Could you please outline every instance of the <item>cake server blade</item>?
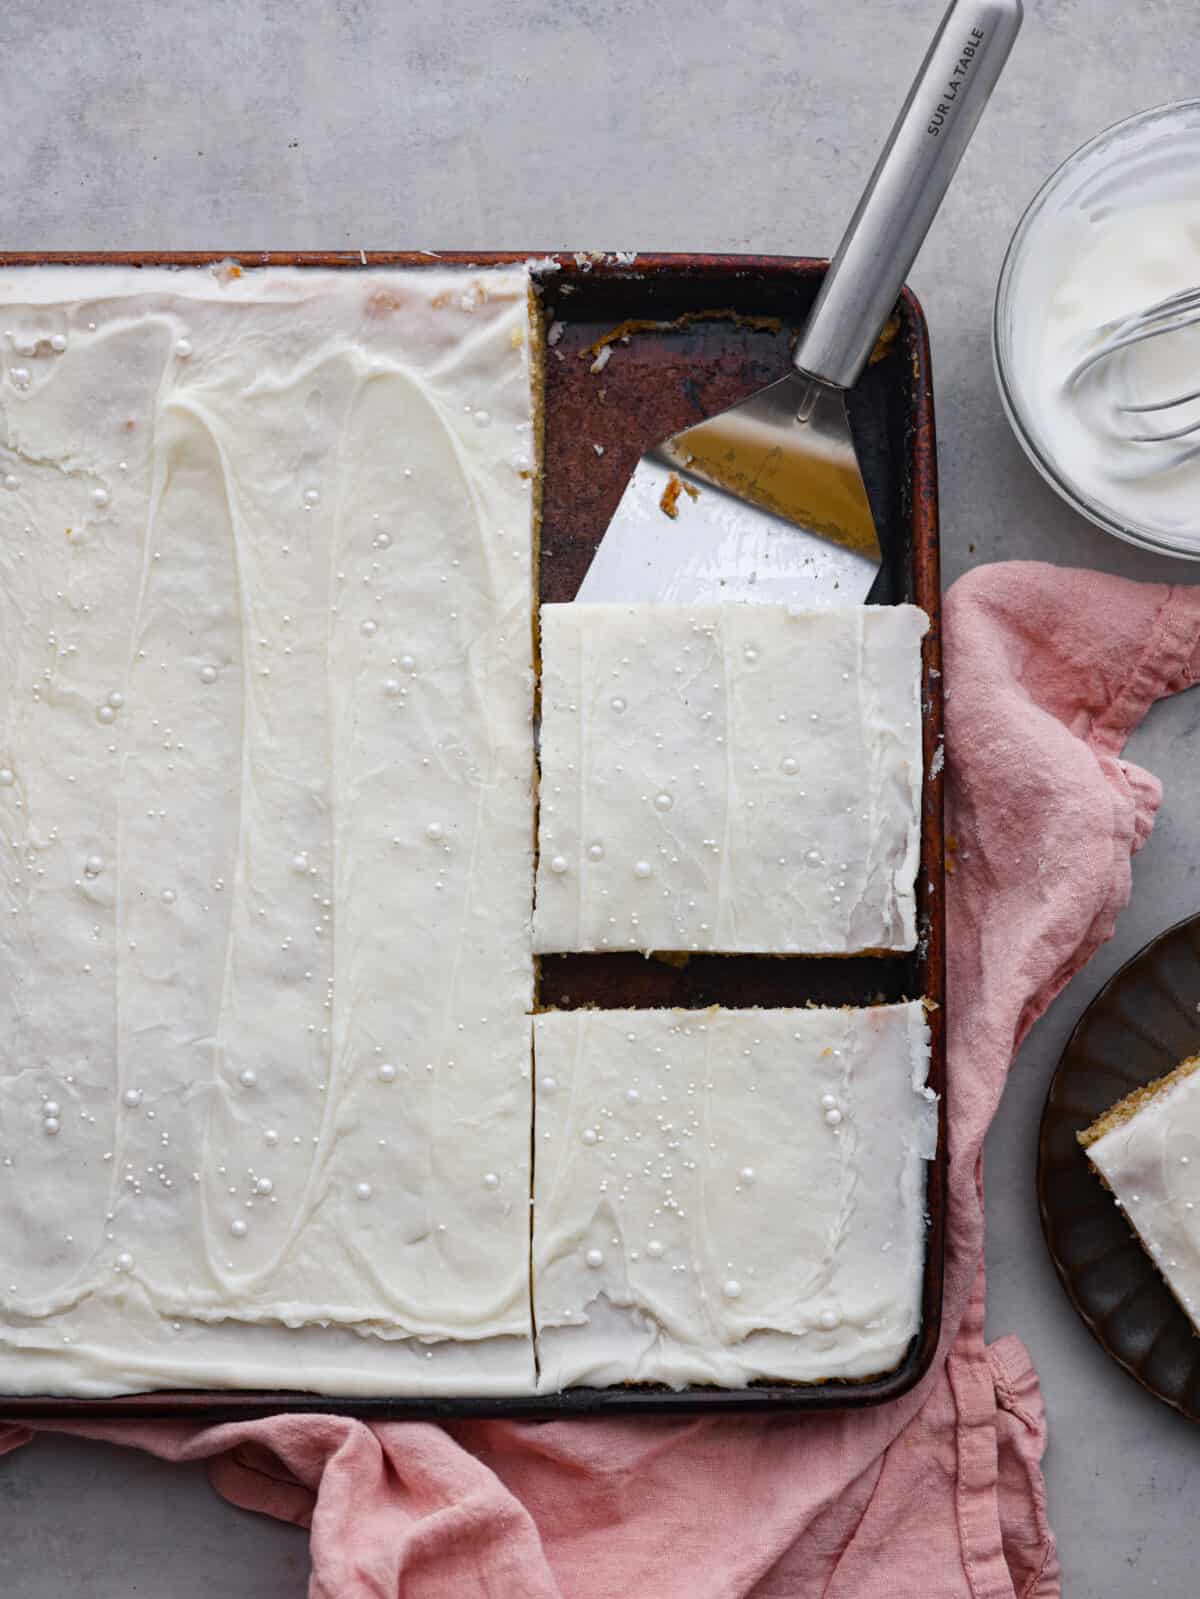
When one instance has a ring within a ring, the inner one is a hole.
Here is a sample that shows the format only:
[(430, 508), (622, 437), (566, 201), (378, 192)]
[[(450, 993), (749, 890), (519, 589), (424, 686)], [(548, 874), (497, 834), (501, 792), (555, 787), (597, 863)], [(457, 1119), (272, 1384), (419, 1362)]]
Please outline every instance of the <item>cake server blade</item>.
[(749, 398), (672, 436), (640, 459), (580, 588), (576, 600), (691, 602), (749, 600), (810, 604), (856, 604), (872, 597), (883, 557), (848, 422), (845, 397), (864, 369), (1004, 64), (1022, 21), (1022, 0), (953, 0), (936, 33), (828, 271), (793, 356), (793, 372)]
[(576, 597), (583, 601), (698, 603), (724, 598), (789, 603), (800, 597), (809, 604), (859, 603), (867, 596), (882, 563), (878, 538), (848, 426), (843, 393), (794, 372), (741, 403), (677, 435), (640, 459)]

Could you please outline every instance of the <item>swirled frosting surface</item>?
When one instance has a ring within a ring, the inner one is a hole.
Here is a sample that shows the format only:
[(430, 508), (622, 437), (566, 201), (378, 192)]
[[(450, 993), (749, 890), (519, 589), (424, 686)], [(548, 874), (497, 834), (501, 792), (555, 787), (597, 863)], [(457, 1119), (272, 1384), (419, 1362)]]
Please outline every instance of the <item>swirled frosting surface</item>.
[(522, 272), (38, 269), (0, 275), (0, 1213), (0, 1391), (94, 1392), (192, 1382), (392, 1392), (526, 1390), (533, 1383), (528, 1286), (532, 832), (531, 472), (533, 468), (526, 275)]

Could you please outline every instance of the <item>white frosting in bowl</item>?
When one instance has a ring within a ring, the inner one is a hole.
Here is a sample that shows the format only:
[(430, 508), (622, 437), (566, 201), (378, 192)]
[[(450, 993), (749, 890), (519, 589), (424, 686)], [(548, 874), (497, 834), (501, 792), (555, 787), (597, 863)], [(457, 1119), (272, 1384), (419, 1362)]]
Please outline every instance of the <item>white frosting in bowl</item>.
[(1113, 533), (1166, 552), (1200, 558), (1200, 435), (1168, 437), (1200, 420), (1200, 400), (1140, 411), (1200, 390), (1200, 322), (1128, 344), (1086, 367), (1111, 334), (1121, 337), (1125, 320), (1182, 291), (1200, 289), (1200, 203), (1194, 178), (1200, 158), (1200, 101), (1146, 111), (1108, 130), (1072, 156), (1046, 184), (1019, 225), (1001, 276), (996, 305), (995, 346), (1002, 395), (1019, 436), (1037, 466), (1077, 508)]

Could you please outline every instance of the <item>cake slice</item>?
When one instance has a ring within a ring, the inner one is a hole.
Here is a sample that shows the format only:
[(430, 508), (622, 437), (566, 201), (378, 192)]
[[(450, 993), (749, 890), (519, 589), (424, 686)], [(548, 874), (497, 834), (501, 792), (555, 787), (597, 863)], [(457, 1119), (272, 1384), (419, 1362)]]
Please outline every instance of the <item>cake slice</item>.
[(1125, 1096), (1077, 1136), (1091, 1164), (1110, 1188), (1136, 1234), (1194, 1326), (1200, 1332), (1200, 1057), (1200, 1053), (1184, 1060), (1167, 1075)]
[(535, 1089), (533, 1290), (541, 1389), (638, 1383), (742, 1385), (760, 1379), (803, 1381), (867, 1377), (896, 1368), (918, 1328), (925, 1247), (925, 1165), (937, 1148), (936, 1100), (926, 1085), (930, 1045), (923, 1005), (915, 1002), (858, 1009), (573, 1011), (535, 1017)]
[(573, 604), (542, 607), (541, 793), (534, 945), (539, 952), (611, 950), (832, 954), (913, 948), (922, 777), (920, 660), (928, 618), (912, 605), (814, 611), (759, 604), (712, 606)]

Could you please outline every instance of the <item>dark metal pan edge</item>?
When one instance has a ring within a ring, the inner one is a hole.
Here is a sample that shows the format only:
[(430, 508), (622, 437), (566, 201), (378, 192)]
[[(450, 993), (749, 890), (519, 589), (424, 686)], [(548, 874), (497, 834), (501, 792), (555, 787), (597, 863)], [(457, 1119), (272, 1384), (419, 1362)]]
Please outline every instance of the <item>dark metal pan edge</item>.
[[(924, 782), (918, 908), (921, 941), (916, 962), (918, 992), (930, 1002), (931, 1056), (930, 1085), (939, 1095), (939, 1150), (927, 1173), (928, 1225), (921, 1326), (904, 1359), (893, 1371), (865, 1380), (789, 1385), (757, 1385), (739, 1390), (577, 1389), (554, 1395), (484, 1398), (331, 1398), (293, 1392), (173, 1390), (91, 1399), (38, 1396), (0, 1397), (0, 1409), (11, 1419), (103, 1420), (160, 1418), (241, 1419), (282, 1412), (351, 1414), (368, 1420), (494, 1417), (539, 1419), (622, 1414), (692, 1415), (773, 1411), (812, 1412), (863, 1408), (899, 1398), (920, 1382), (932, 1364), (940, 1334), (944, 1270), (947, 1145), (945, 986), (945, 897), (942, 750), (943, 735), (938, 493), (931, 364), (926, 320), (916, 297), (906, 287), (897, 305), (896, 350), (887, 358), (888, 380), (903, 391), (904, 430), (888, 444), (898, 466), (898, 507), (906, 544), (906, 595), (927, 612), (931, 623), (924, 650)], [(546, 262), (539, 282), (551, 294), (623, 285), (633, 298), (639, 285), (693, 284), (706, 291), (735, 282), (752, 299), (756, 289), (795, 290), (809, 303), (827, 263), (813, 258), (717, 254), (640, 254), (630, 257), (594, 252), (478, 251), (228, 251), (0, 252), (0, 269), (33, 266), (200, 266), (231, 260), (244, 267), (293, 266), (349, 269)]]

